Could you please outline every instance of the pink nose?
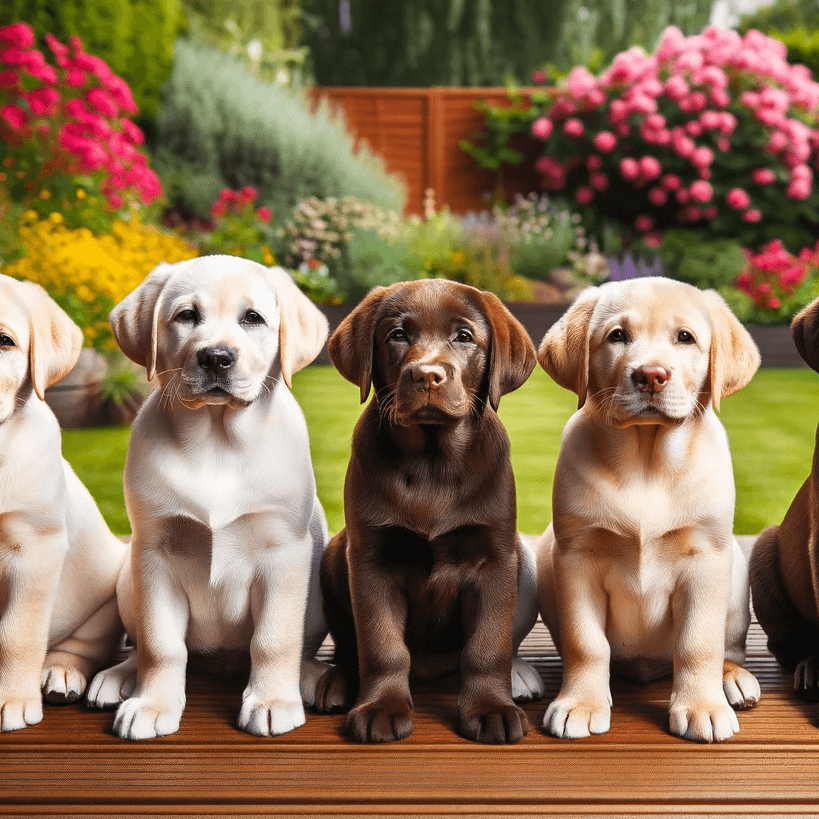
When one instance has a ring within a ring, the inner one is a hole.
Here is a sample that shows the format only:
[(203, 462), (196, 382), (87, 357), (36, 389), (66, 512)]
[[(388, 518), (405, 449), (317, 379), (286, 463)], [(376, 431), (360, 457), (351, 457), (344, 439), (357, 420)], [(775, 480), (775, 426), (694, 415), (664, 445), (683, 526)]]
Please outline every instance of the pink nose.
[(658, 365), (642, 366), (635, 370), (632, 376), (634, 382), (638, 389), (643, 392), (656, 393), (661, 392), (665, 387), (670, 377), (670, 372), (663, 367)]
[(438, 389), (446, 380), (446, 372), (442, 366), (435, 364), (420, 364), (415, 366), (413, 373), (414, 379), (416, 383), (425, 385), (425, 389), (434, 390)]

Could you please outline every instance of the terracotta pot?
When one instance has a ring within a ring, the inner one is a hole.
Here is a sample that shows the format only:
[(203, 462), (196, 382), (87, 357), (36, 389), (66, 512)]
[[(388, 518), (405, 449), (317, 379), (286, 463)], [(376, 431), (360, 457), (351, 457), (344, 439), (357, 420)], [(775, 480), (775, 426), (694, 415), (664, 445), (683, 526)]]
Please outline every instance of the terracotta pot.
[(64, 379), (46, 390), (45, 401), (55, 414), (62, 428), (80, 428), (101, 422), (102, 413), (101, 380), (107, 370), (107, 363), (103, 356), (91, 348), (83, 348), (75, 366)]

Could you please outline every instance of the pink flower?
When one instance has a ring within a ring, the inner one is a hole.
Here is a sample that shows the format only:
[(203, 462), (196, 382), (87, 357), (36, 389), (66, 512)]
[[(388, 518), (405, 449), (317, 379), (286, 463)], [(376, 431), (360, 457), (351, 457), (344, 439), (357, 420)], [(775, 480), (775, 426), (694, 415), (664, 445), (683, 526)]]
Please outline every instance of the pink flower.
[(644, 243), (650, 248), (655, 248), (659, 247), (662, 243), (662, 237), (660, 233), (655, 232), (651, 232), (646, 234), (643, 238)]
[(811, 181), (799, 179), (791, 182), (786, 189), (786, 195), (790, 198), (796, 200), (802, 200), (806, 199), (810, 196), (811, 188)]
[(19, 130), (23, 129), (27, 122), (27, 118), (24, 111), (19, 106), (8, 104), (0, 108), (0, 116), (15, 130)]
[(123, 131), (127, 137), (133, 144), (140, 145), (144, 143), (144, 136), (140, 128), (127, 118), (122, 118), (120, 121)]
[(691, 196), (689, 191), (685, 188), (681, 188), (676, 191), (676, 195), (677, 201), (681, 204), (687, 204), (690, 200)]
[(20, 77), (18, 73), (14, 71), (7, 70), (5, 71), (0, 71), (0, 88), (14, 88), (20, 83)]
[(117, 106), (112, 97), (100, 88), (93, 88), (87, 93), (86, 98), (89, 104), (97, 111), (101, 114), (111, 117), (116, 116), (117, 112)]
[(721, 151), (725, 152), (731, 149), (731, 144), (729, 140), (725, 137), (721, 137), (721, 138), (717, 140), (717, 146)]
[(228, 203), (233, 202), (236, 197), (234, 191), (229, 188), (225, 188), (220, 191), (219, 197), (219, 201), (224, 203)]
[(648, 192), (649, 201), (654, 205), (659, 207), (663, 205), (667, 202), (668, 196), (664, 188), (660, 187), (652, 187)]
[(225, 202), (220, 199), (213, 204), (211, 208), (211, 217), (218, 218), (224, 215), (226, 211), (226, 207)]
[(594, 194), (591, 188), (583, 186), (578, 188), (575, 194), (575, 199), (578, 204), (583, 206), (588, 204), (593, 200)]
[(699, 120), (703, 128), (707, 130), (719, 130), (722, 120), (720, 113), (712, 110), (708, 110), (701, 113)]
[(0, 41), (21, 49), (27, 49), (33, 47), (35, 40), (33, 29), (27, 24), (22, 22), (18, 22), (13, 24), (0, 28)]
[(677, 74), (669, 78), (665, 83), (664, 90), (666, 95), (671, 99), (676, 101), (681, 99), (687, 95), (689, 91), (688, 86), (683, 78)]
[(596, 78), (583, 66), (577, 66), (571, 71), (566, 80), (566, 86), (570, 95), (575, 99), (580, 100), (596, 88), (597, 84)]
[(620, 172), (623, 178), (630, 181), (636, 179), (640, 174), (640, 168), (638, 162), (634, 159), (630, 157), (626, 157), (621, 160), (619, 166)]
[(691, 137), (695, 138), (701, 136), (703, 129), (703, 125), (698, 120), (692, 120), (685, 123), (684, 128), (686, 134)]
[(649, 215), (642, 214), (637, 217), (635, 221), (635, 226), (637, 230), (644, 233), (650, 231), (654, 225), (653, 219)]
[(576, 118), (570, 118), (564, 123), (563, 130), (566, 135), (575, 138), (580, 138), (584, 135), (585, 129), (582, 121)]
[(693, 151), (690, 157), (691, 162), (697, 167), (707, 167), (714, 161), (714, 152), (709, 148), (704, 146), (700, 146)]
[(544, 140), (548, 139), (551, 135), (553, 130), (553, 124), (548, 117), (540, 117), (532, 124), (532, 134), (537, 138)]
[(640, 158), (639, 163), (639, 169), (642, 176), (646, 179), (650, 180), (655, 179), (660, 176), (662, 169), (660, 163), (654, 156), (647, 155)]
[(50, 116), (55, 113), (60, 97), (59, 92), (53, 88), (45, 87), (32, 92), (28, 97), (28, 103), (32, 113), (36, 116), (46, 115)]
[(666, 190), (673, 191), (680, 189), (681, 185), (681, 180), (677, 175), (669, 173), (662, 176), (661, 183)]
[(66, 74), (66, 81), (69, 86), (79, 88), (85, 84), (86, 80), (86, 73), (78, 68), (69, 68)]
[(272, 216), (271, 211), (266, 207), (260, 207), (257, 211), (257, 216), (264, 224), (269, 223)]
[(108, 198), (108, 202), (110, 209), (117, 210), (121, 208), (123, 204), (123, 199), (119, 194), (113, 193)]
[(138, 113), (138, 108), (133, 98), (130, 88), (126, 82), (115, 75), (111, 74), (108, 78), (103, 80), (105, 87), (115, 101), (123, 110), (132, 115)]
[(756, 223), (760, 221), (762, 216), (761, 212), (757, 209), (748, 209), (742, 213), (741, 217), (745, 222), (750, 223)]
[(726, 199), (729, 206), (737, 210), (745, 210), (750, 205), (750, 197), (746, 191), (738, 187), (734, 187), (727, 192)]
[(45, 40), (52, 52), (56, 56), (68, 57), (69, 53), (69, 48), (64, 44), (55, 38), (52, 34), (49, 33), (45, 35)]
[(547, 79), (547, 76), (545, 71), (541, 69), (536, 69), (532, 71), (531, 78), (533, 83), (537, 85), (545, 83)]
[(776, 180), (776, 176), (773, 170), (766, 168), (755, 168), (751, 174), (752, 181), (756, 184), (761, 185), (767, 185), (772, 183)]
[(545, 156), (538, 158), (535, 164), (537, 170), (545, 176), (554, 184), (560, 187), (565, 180), (565, 171), (561, 163), (551, 156)]
[(592, 154), (586, 159), (586, 166), (588, 170), (592, 171), (596, 171), (600, 169), (602, 165), (602, 160), (598, 155)]
[(695, 222), (699, 221), (702, 217), (702, 210), (697, 206), (688, 206), (685, 211), (685, 216), (687, 220), (691, 222)]
[(719, 212), (717, 206), (711, 206), (704, 210), (704, 216), (708, 219), (712, 219), (716, 218)]
[(613, 151), (617, 144), (617, 137), (612, 133), (608, 131), (600, 131), (594, 138), (593, 143), (595, 148), (602, 153), (609, 153)]
[(701, 180), (696, 180), (690, 185), (689, 190), (692, 199), (698, 202), (703, 203), (707, 202), (713, 197), (713, 191), (712, 187), (707, 181)]
[(257, 198), (258, 194), (257, 190), (251, 186), (248, 185), (243, 187), (240, 193), (247, 203), (253, 202)]
[(609, 178), (607, 174), (603, 173), (592, 173), (589, 178), (590, 184), (595, 190), (602, 191), (608, 188), (609, 182)]
[(768, 306), (773, 309), (778, 309), (781, 305), (781, 301), (775, 297), (771, 297), (768, 301)]

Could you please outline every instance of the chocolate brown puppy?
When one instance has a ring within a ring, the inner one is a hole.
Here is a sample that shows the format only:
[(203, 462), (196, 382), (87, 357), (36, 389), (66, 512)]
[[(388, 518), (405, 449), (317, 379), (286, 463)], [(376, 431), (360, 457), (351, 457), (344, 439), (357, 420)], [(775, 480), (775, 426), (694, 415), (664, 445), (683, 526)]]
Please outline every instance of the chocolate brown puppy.
[[(816, 582), (819, 577), (819, 427), (811, 473), (797, 494), (780, 525), (769, 526), (760, 534), (754, 546), (749, 566), (753, 605), (759, 621), (768, 636), (768, 648), (783, 666), (794, 672), (794, 690), (812, 699), (819, 697), (819, 589)], [(819, 373), (819, 298), (800, 312), (792, 321), (792, 335), (798, 351), (809, 366)]]
[[(364, 403), (372, 385), (376, 393), (355, 428), (344, 493), (346, 528), (333, 538), (322, 561), (321, 581), (326, 615), (336, 646), (335, 665), (317, 684), (316, 707), (323, 712), (355, 703), (346, 720), (347, 734), (359, 742), (382, 742), (405, 738), (413, 728), (409, 675), (427, 679), (460, 669), (459, 730), (466, 738), (493, 743), (515, 742), (527, 733), (527, 719), (512, 699), (513, 650), (536, 620), (534, 558), (516, 534), (515, 490), (508, 437), (496, 413), (501, 396), (523, 385), (536, 363), (534, 347), (525, 330), (494, 295), (455, 282), (426, 280), (375, 288), (333, 334), (329, 344), (330, 357), (342, 375), (359, 386)], [(542, 695), (542, 683), (535, 669), (515, 657), (516, 694), (531, 699)]]

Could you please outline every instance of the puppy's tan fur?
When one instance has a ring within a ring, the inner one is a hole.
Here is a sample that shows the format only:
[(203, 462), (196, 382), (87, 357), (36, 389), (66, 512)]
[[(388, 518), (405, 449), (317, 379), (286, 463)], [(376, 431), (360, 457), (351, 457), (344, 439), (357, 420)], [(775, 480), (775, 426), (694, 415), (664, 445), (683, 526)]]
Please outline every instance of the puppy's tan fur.
[[(148, 738), (177, 731), (185, 700), (185, 669), (189, 651), (220, 662), (250, 653), (250, 676), (237, 724), (255, 735), (281, 734), (305, 722), (302, 698), (311, 703), (317, 678), (327, 667), (312, 658), (326, 633), (318, 585), (318, 563), (328, 539), (325, 517), (316, 495), (305, 420), (288, 387), (294, 373), (316, 357), (327, 335), (327, 320), (297, 288), (286, 271), (230, 256), (211, 256), (157, 268), (110, 316), (115, 335), (124, 352), (160, 381), (134, 422), (124, 477), (126, 501), (133, 532), (130, 562), (117, 587), (123, 622), (137, 646), (136, 688), (117, 713), (114, 730), (125, 739)], [(89, 693), (94, 705), (113, 705), (133, 690), (134, 659), (97, 676)]]
[[(817, 441), (810, 474), (794, 499), (781, 524), (767, 527), (755, 542), (749, 566), (753, 603), (759, 621), (768, 636), (768, 647), (781, 664), (794, 672), (794, 690), (813, 699), (819, 694), (819, 428), (817, 428)], [(793, 339), (800, 354), (811, 368), (819, 372), (819, 298), (795, 316), (792, 325)]]
[[(607, 731), (610, 721), (609, 667), (643, 681), (674, 671), (669, 724), (674, 734), (701, 741), (724, 740), (739, 729), (732, 707), (752, 706), (761, 695), (756, 679), (741, 667), (749, 618), (746, 564), (732, 533), (735, 494), (727, 436), (714, 411), (721, 399), (744, 387), (760, 365), (755, 344), (718, 294), (666, 279), (644, 279), (587, 289), (542, 340), (538, 361), (559, 384), (579, 394), (579, 408), (566, 425), (554, 481), (553, 518), (538, 547), (540, 609), (564, 661), (564, 679), (559, 695), (545, 713), (544, 727), (555, 736), (573, 738)], [(656, 393), (645, 379), (656, 372), (664, 373)]]
[(0, 537), (0, 731), (14, 730), (39, 722), (43, 717), (41, 691), (47, 702), (75, 701), (84, 693), (87, 679), (109, 658), (121, 629), (114, 594), (117, 577), (124, 560), (125, 545), (111, 534), (91, 496), (62, 457), (59, 425), (43, 399), (45, 389), (63, 378), (75, 364), (82, 344), (82, 333), (40, 286), (0, 276)]

